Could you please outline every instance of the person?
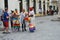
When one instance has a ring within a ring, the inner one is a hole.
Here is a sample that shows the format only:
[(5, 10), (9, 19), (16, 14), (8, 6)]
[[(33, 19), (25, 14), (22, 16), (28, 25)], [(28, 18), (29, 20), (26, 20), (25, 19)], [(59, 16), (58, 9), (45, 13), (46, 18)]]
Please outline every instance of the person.
[(35, 28), (35, 18), (34, 9), (35, 8), (31, 7), (29, 12), (29, 16), (31, 19), (29, 24), (29, 28), (30, 32), (34, 32)]
[(11, 14), (10, 19), (11, 23), (11, 27), (13, 30), (13, 23), (12, 20), (13, 22), (13, 17), (12, 16), (14, 15), (14, 11), (11, 10)]
[(55, 12), (51, 9), (50, 8), (48, 15), (53, 15), (54, 13)]
[(15, 14), (18, 15), (18, 11), (19, 10), (15, 9)]
[(19, 17), (17, 9), (14, 10), (16, 11), (12, 11), (11, 18), (12, 22), (11, 20), (12, 30), (13, 31), (20, 31), (20, 28)]
[(9, 18), (8, 9), (5, 9), (5, 11), (3, 15), (3, 20), (4, 30), (6, 30), (2, 33), (9, 33), (8, 28), (9, 30)]
[(21, 21), (20, 21), (22, 25), (22, 31), (26, 31), (26, 23), (24, 19), (25, 17), (25, 9), (23, 9), (20, 15), (20, 17)]
[(39, 8), (39, 14), (43, 13), (42, 12), (41, 8), (40, 10)]

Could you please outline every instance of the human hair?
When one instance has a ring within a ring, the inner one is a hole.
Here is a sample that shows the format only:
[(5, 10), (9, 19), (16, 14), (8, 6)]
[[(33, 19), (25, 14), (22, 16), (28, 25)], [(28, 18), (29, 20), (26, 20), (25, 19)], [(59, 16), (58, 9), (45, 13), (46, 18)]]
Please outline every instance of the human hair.
[(7, 7), (6, 9), (5, 7), (5, 11), (8, 11)]
[(14, 11), (11, 10), (12, 14)]

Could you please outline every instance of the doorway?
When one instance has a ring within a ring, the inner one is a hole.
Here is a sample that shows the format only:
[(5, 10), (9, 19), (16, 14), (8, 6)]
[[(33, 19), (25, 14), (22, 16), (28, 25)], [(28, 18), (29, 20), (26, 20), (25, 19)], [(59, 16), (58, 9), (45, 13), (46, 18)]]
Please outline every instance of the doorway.
[(43, 13), (45, 16), (45, 1), (43, 1)]
[(4, 4), (5, 8), (8, 8), (8, 0), (4, 0)]
[(29, 3), (30, 0), (26, 0), (27, 4), (26, 2), (27, 8), (28, 13), (29, 11), (29, 5), (30, 1)]
[(19, 5), (20, 11), (21, 14), (23, 6), (22, 4), (22, 0), (18, 0), (20, 1)]
[(33, 4), (35, 15), (36, 13), (36, 0), (33, 0)]

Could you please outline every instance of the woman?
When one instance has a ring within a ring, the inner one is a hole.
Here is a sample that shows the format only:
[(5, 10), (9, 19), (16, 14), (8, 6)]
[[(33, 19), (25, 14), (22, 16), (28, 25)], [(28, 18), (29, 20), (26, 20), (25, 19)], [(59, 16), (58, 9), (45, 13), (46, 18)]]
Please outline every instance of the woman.
[(33, 7), (31, 7), (29, 12), (29, 16), (31, 19), (29, 24), (29, 28), (30, 32), (34, 32), (35, 28), (35, 16)]
[(17, 10), (14, 11), (16, 12), (12, 12), (12, 26), (14, 27), (11, 27), (15, 30), (13, 31), (20, 31), (20, 28), (19, 17)]

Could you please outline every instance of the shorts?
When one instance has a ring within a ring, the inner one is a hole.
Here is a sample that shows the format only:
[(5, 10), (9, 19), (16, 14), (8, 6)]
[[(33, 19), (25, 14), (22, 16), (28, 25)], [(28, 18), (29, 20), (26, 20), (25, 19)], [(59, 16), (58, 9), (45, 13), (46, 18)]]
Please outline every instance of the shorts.
[(3, 22), (4, 27), (7, 28), (9, 27), (9, 22)]

